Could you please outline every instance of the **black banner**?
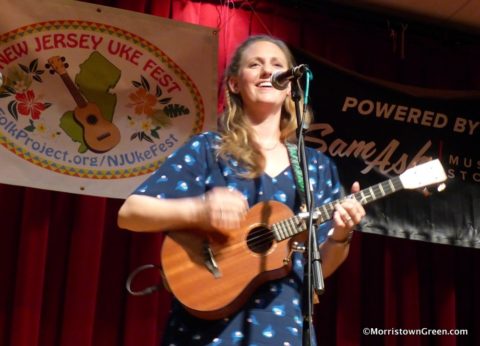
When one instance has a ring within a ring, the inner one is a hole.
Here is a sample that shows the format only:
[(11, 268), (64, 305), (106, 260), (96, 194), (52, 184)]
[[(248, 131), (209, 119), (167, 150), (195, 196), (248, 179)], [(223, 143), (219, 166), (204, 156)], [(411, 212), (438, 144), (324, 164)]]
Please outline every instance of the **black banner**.
[(470, 247), (480, 247), (480, 92), (432, 90), (390, 83), (369, 78), (335, 66), (321, 59), (312, 57), (300, 52), (294, 52), (298, 62), (307, 63), (314, 77), (310, 84), (310, 103), (314, 111), (315, 119), (307, 131), (308, 145), (324, 152), (336, 161), (343, 184), (348, 192), (352, 183), (358, 179), (362, 189), (401, 174), (408, 168), (431, 159), (439, 158), (448, 176), (445, 189), (439, 193), (434, 187), (428, 190), (403, 190), (366, 206), (368, 215), (362, 230), (367, 232), (397, 237)]

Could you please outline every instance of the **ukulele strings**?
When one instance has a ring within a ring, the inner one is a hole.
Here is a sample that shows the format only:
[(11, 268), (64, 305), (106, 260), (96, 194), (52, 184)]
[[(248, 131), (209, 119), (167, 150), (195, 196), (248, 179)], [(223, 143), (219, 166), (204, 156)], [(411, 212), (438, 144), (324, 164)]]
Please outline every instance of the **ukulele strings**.
[[(323, 205), (322, 208), (316, 208), (316, 210), (322, 214), (322, 218), (325, 219), (331, 217), (335, 208), (335, 204), (340, 203), (347, 199), (352, 198), (357, 200), (363, 205), (368, 203), (369, 199), (374, 200), (379, 196), (383, 196), (395, 192), (398, 188), (398, 181), (393, 179), (371, 186), (368, 190), (368, 196), (366, 193), (367, 189), (345, 196), (335, 201)], [(286, 222), (295, 218), (295, 217), (289, 219), (283, 220), (263, 229), (253, 230), (247, 240), (237, 242), (225, 247), (221, 247), (216, 254), (219, 256), (231, 255), (236, 250), (240, 248), (243, 250), (243, 244), (246, 243), (251, 248), (259, 247), (262, 245), (275, 240), (274, 232), (271, 228), (282, 223), (285, 225)], [(288, 223), (286, 227), (291, 227)]]
[(271, 228), (279, 224), (288, 220), (288, 219), (274, 224), (269, 227), (265, 227), (262, 229), (257, 229), (252, 231), (247, 239), (233, 243), (226, 247), (222, 247), (214, 253), (218, 256), (225, 256), (234, 254), (234, 251), (238, 249), (243, 249), (243, 244), (247, 243), (249, 248), (254, 248), (259, 247), (275, 240), (274, 232)]
[[(266, 226), (262, 229), (257, 229), (252, 231), (247, 239), (236, 242), (224, 247), (220, 246), (215, 252), (216, 255), (220, 257), (235, 254), (235, 250), (240, 249), (243, 251), (245, 242), (249, 248), (259, 248), (266, 244), (275, 240), (275, 236), (272, 228), (283, 223), (286, 227), (290, 228), (295, 227), (295, 235), (302, 231), (298, 232), (298, 228), (302, 225), (293, 225), (287, 221), (297, 219), (298, 215), (290, 218), (279, 221), (269, 226)], [(322, 214), (323, 218), (331, 216), (334, 209), (334, 203), (339, 203), (352, 196), (347, 196), (336, 201), (324, 205), (325, 210), (322, 212), (319, 208), (315, 209)]]
[(216, 256), (221, 257), (235, 255), (235, 250), (241, 250), (243, 251), (245, 243), (250, 245), (249, 248), (251, 247), (255, 248), (268, 243), (276, 239), (275, 238), (272, 230), (268, 229), (268, 231), (264, 230), (256, 230), (252, 231), (253, 237), (248, 238), (248, 239), (236, 242), (224, 247), (220, 246), (218, 250), (214, 247), (212, 248), (218, 251), (214, 251)]

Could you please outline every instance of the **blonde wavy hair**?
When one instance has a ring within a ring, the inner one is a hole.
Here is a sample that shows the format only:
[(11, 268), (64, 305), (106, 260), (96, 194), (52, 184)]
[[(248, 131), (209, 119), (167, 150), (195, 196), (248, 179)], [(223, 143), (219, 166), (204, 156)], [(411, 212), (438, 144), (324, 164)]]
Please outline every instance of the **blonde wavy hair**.
[[(224, 111), (219, 122), (219, 130), (222, 138), (222, 142), (218, 151), (219, 156), (225, 159), (232, 158), (238, 161), (247, 172), (241, 175), (247, 178), (252, 178), (260, 176), (263, 172), (265, 167), (265, 158), (261, 152), (259, 146), (255, 141), (253, 135), (253, 130), (248, 121), (244, 115), (243, 104), (240, 94), (231, 92), (228, 83), (230, 78), (239, 74), (240, 64), (245, 50), (254, 43), (262, 41), (266, 41), (277, 45), (283, 52), (286, 56), (289, 68), (295, 65), (294, 57), (287, 46), (283, 41), (267, 35), (256, 35), (251, 36), (240, 45), (233, 54), (231, 61), (225, 72), (223, 83), (225, 98), (225, 104)], [(294, 101), (288, 95), (282, 108), (280, 124), (280, 140), (283, 142), (291, 140), (295, 138), (295, 132), (297, 125)], [(307, 111), (305, 115), (307, 124), (311, 119), (311, 112)], [(303, 92), (300, 90), (302, 98), (301, 105), (303, 109)]]

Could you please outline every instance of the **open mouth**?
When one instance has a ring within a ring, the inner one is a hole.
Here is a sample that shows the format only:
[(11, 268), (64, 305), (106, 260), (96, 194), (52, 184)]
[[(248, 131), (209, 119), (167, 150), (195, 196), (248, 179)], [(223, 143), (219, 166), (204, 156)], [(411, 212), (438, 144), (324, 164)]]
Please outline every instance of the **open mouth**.
[(258, 87), (263, 88), (271, 88), (272, 86), (271, 82), (269, 81), (265, 81), (261, 82), (255, 85)]

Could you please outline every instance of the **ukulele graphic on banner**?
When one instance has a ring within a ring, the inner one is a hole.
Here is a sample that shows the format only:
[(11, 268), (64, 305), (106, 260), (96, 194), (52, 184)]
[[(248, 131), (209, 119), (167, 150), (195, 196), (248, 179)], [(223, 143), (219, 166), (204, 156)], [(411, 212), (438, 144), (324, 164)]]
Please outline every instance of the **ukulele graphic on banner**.
[(106, 152), (114, 148), (120, 142), (121, 136), (118, 127), (104, 117), (97, 104), (87, 101), (82, 94), (67, 72), (68, 64), (65, 57), (54, 56), (49, 58), (46, 66), (52, 74), (56, 73), (59, 75), (76, 103), (76, 107), (73, 112), (74, 120), (81, 126), (83, 133), (83, 139), (86, 146), (92, 151), (98, 153)]

